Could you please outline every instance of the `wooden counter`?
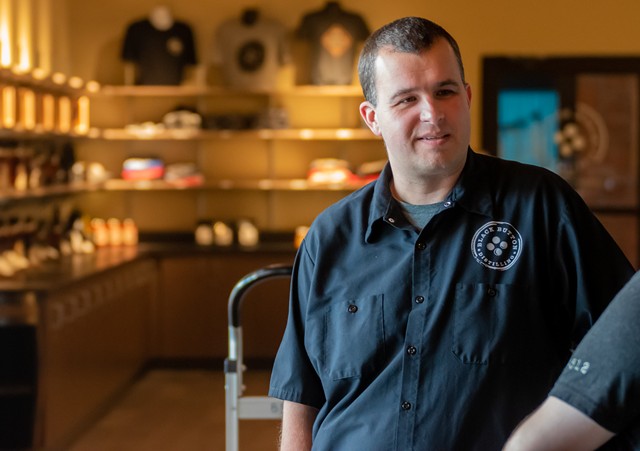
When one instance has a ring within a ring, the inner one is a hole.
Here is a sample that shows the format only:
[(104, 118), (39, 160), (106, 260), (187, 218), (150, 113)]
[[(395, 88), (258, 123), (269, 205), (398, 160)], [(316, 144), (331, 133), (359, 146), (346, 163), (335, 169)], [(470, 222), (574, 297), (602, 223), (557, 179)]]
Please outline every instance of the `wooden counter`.
[(61, 257), (60, 259), (47, 261), (39, 266), (35, 266), (20, 272), (9, 278), (0, 278), (0, 298), (9, 298), (13, 295), (31, 292), (41, 295), (56, 291), (88, 278), (95, 276), (149, 255), (138, 247), (128, 247), (105, 248), (99, 249), (93, 254), (77, 254)]
[[(220, 365), (227, 352), (227, 300), (233, 286), (244, 274), (273, 263), (292, 263), (295, 252), (290, 244), (266, 243), (255, 249), (225, 248), (203, 248), (190, 243), (168, 242), (127, 247), (99, 249), (95, 254), (70, 256), (23, 272), (10, 279), (0, 280), (0, 334), (7, 346), (0, 347), (2, 366), (0, 370), (0, 417), (11, 415), (14, 421), (0, 426), (0, 449), (64, 449), (110, 405), (116, 395), (130, 384), (149, 362), (213, 362)], [(279, 343), (286, 318), (289, 280), (280, 279), (250, 291), (244, 302), (248, 305), (243, 314), (246, 358), (264, 361), (272, 359)]]

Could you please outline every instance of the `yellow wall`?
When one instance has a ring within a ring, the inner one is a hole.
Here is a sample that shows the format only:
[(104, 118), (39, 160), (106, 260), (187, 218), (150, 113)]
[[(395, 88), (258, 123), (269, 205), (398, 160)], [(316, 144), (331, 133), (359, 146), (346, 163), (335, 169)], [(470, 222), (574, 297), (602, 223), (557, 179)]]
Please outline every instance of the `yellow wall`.
[[(510, 0), (441, 0), (437, 1), (419, 0), (343, 0), (339, 3), (346, 9), (360, 13), (372, 29), (400, 16), (423, 15), (445, 26), (459, 41), (465, 61), (468, 80), (475, 90), (474, 105), (474, 131), (471, 143), (478, 149), (480, 141), (480, 111), (481, 91), (480, 66), (482, 56), (490, 54), (567, 55), (619, 55), (640, 54), (640, 2), (636, 0), (595, 0), (587, 2), (575, 0), (539, 0), (535, 2), (522, 2)], [(194, 31), (200, 62), (210, 61), (215, 29), (222, 21), (238, 15), (246, 7), (257, 7), (266, 16), (275, 17), (291, 30), (295, 28), (303, 14), (324, 5), (324, 0), (255, 0), (251, 1), (199, 0), (68, 0), (68, 9), (70, 69), (73, 73), (87, 79), (95, 79), (109, 83), (121, 81), (122, 74), (118, 54), (125, 27), (129, 21), (143, 17), (156, 4), (170, 5), (176, 17), (190, 23)]]

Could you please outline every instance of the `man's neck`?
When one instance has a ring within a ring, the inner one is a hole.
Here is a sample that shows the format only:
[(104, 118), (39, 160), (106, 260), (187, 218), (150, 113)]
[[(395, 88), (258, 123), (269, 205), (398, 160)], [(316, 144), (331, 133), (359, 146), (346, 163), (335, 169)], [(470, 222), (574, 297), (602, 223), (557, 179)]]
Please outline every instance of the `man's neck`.
[(430, 180), (426, 182), (422, 180), (418, 183), (414, 183), (410, 181), (399, 182), (392, 178), (390, 189), (393, 196), (397, 199), (410, 204), (417, 205), (422, 205), (433, 204), (444, 201), (453, 188), (460, 174), (457, 175), (435, 180)]

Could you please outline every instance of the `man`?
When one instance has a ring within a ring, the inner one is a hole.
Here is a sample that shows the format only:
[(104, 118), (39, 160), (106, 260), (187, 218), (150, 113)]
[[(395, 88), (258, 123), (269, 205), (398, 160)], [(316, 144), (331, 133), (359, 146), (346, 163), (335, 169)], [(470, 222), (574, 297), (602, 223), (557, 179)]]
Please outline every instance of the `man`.
[(627, 450), (640, 450), (640, 271), (633, 277), (614, 299), (577, 347), (549, 396), (537, 410), (519, 426), (507, 443), (504, 451), (530, 451), (593, 450), (606, 443), (606, 449)]
[(331, 206), (314, 221), (299, 250), (294, 266), (288, 323), (272, 374), (270, 395), (284, 399), (282, 450), (351, 450), (499, 450), (519, 421), (544, 399), (568, 357), (572, 343), (576, 343), (634, 271), (630, 264), (578, 195), (560, 177), (543, 169), (476, 154), (469, 148), (471, 89), (465, 80), (458, 44), (443, 28), (427, 20), (410, 16), (393, 22), (376, 31), (366, 40), (359, 63), (359, 74), (365, 97), (359, 111), (371, 130), (385, 141), (389, 162), (378, 180)]

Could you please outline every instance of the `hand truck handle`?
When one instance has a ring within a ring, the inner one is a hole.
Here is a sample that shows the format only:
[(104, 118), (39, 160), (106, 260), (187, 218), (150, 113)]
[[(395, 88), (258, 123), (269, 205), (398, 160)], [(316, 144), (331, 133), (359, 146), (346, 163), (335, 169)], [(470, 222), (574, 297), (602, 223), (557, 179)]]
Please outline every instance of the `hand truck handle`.
[(240, 310), (242, 300), (247, 291), (257, 284), (269, 278), (282, 277), (287, 277), (291, 275), (292, 271), (292, 266), (287, 264), (273, 264), (252, 272), (246, 275), (236, 283), (231, 292), (229, 297), (228, 308), (228, 318), (229, 326), (236, 327), (240, 327)]

